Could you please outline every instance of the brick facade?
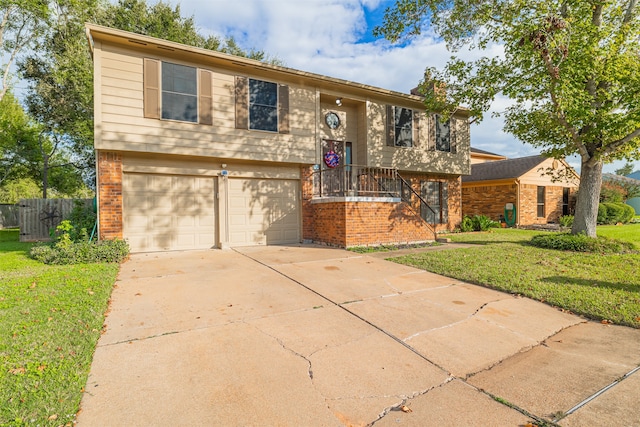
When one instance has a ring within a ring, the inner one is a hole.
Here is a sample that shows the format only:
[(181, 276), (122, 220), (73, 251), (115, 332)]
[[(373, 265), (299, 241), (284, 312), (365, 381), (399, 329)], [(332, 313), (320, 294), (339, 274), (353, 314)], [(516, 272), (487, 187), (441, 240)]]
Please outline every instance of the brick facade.
[[(347, 199), (326, 200), (322, 202), (313, 201), (313, 188), (310, 168), (303, 168), (302, 173), (303, 207), (303, 239), (343, 247), (385, 244), (420, 242), (434, 240), (434, 234), (419, 216), (419, 200), (414, 207), (402, 202), (362, 201)], [(448, 179), (444, 176), (426, 175), (404, 176), (419, 194), (421, 180), (439, 180), (448, 182), (448, 213), (449, 220), (447, 224), (437, 224), (437, 232), (451, 230), (461, 222), (461, 190), (460, 179)]]
[(462, 205), (463, 215), (471, 217), (478, 215), (484, 215), (497, 222), (504, 213), (504, 208), (507, 203), (512, 203), (517, 206), (517, 184), (512, 184), (485, 186), (464, 187), (462, 190)]
[(97, 156), (97, 190), (99, 210), (99, 238), (103, 240), (123, 238), (123, 208), (122, 185), (122, 155), (117, 153), (100, 151)]
[[(545, 186), (545, 214), (542, 218), (537, 216), (537, 185), (525, 184), (520, 184), (518, 198), (518, 186), (514, 183), (512, 184), (485, 186), (469, 186), (462, 189), (463, 214), (468, 216), (485, 215), (496, 221), (503, 215), (506, 203), (515, 203), (519, 220), (517, 225), (527, 225), (557, 223), (563, 214), (563, 186)], [(576, 189), (570, 187), (569, 212), (572, 213), (575, 205)]]

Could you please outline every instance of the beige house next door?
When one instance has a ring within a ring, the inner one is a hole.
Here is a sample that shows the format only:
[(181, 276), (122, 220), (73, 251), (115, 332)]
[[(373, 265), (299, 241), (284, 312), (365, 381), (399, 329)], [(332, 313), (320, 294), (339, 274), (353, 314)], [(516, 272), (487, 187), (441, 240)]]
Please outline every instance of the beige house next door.
[(276, 244), (298, 243), (301, 239), (301, 226), (300, 189), (299, 180), (279, 179), (229, 178), (229, 204), (228, 208), (229, 240), (229, 246), (242, 246)]
[(135, 173), (123, 173), (123, 236), (129, 243), (132, 252), (198, 249), (213, 248), (216, 242), (215, 223), (216, 213), (215, 198), (215, 182), (213, 177), (204, 177)]

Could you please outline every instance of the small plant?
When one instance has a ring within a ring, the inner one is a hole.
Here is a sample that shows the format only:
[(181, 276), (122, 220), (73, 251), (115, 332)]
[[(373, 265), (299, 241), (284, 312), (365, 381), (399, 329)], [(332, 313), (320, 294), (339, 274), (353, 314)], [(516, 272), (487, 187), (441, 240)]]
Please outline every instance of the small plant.
[(559, 223), (561, 227), (566, 228), (571, 228), (573, 224), (574, 219), (574, 215), (564, 215), (559, 218)]
[(475, 215), (472, 219), (473, 227), (474, 225), (474, 230), (479, 231), (486, 231), (492, 228), (496, 228), (501, 227), (499, 223), (490, 219), (488, 216), (482, 215)]

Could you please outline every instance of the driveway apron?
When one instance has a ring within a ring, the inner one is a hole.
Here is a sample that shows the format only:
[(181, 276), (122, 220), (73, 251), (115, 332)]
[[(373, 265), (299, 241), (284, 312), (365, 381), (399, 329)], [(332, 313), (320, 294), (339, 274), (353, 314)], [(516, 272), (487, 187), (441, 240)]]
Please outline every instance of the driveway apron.
[(458, 426), (516, 426), (544, 422), (562, 425), (640, 425), (640, 330), (591, 322), (540, 303), (371, 257), (325, 247), (302, 245), (258, 247), (220, 250), (135, 254), (121, 268), (106, 321), (106, 330), (98, 344), (78, 416), (79, 426), (365, 426), (369, 425)]

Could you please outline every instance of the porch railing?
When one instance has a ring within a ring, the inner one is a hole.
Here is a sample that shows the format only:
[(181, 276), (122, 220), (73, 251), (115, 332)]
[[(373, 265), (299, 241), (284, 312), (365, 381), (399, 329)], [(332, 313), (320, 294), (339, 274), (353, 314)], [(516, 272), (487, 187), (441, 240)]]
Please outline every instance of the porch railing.
[(314, 197), (401, 197), (401, 183), (398, 178), (398, 174), (396, 168), (381, 168), (365, 166), (351, 165), (347, 165), (329, 169), (322, 170), (314, 172)]
[[(316, 171), (313, 175), (314, 197), (391, 197), (401, 199), (418, 216), (434, 235), (436, 239), (435, 211), (426, 201), (398, 172), (396, 168), (382, 168), (354, 165), (346, 165), (330, 169)], [(426, 219), (433, 218), (432, 222)]]

